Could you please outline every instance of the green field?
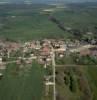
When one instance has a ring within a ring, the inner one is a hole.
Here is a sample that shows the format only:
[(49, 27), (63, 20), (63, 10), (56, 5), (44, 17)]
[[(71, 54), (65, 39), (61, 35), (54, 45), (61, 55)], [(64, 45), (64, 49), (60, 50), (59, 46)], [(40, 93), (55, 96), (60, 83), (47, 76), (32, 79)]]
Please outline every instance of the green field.
[[(0, 18), (1, 20), (1, 24), (3, 24), (0, 30), (0, 36), (6, 38), (6, 37), (8, 38), (22, 40), (36, 39), (47, 38), (45, 37), (49, 38), (53, 37), (57, 38), (55, 37), (60, 36), (62, 37), (64, 32), (57, 28), (57, 26), (48, 20), (48, 15), (45, 15), (41, 13), (42, 9), (45, 9), (45, 6), (41, 7), (40, 5), (36, 10), (36, 7), (31, 6), (33, 7), (27, 9), (23, 6), (22, 8), (18, 9), (19, 8), (8, 9), (8, 11), (5, 7), (4, 13), (3, 11)], [(15, 18), (12, 18), (12, 16), (15, 16)], [(61, 35), (58, 35), (59, 34)]]
[[(59, 28), (58, 27), (55, 23), (52, 22), (48, 19), (49, 15), (42, 12), (45, 9), (52, 8), (56, 9), (55, 8), (54, 6), (46, 5), (29, 5), (31, 6), (23, 5), (19, 5), (21, 6), (15, 5), (15, 7), (12, 5), (5, 5), (0, 7), (0, 37), (3, 38), (7, 38), (15, 40), (30, 40), (34, 39), (51, 38), (68, 38), (72, 37), (72, 34), (65, 32)], [(90, 31), (95, 29), (94, 28), (96, 25), (97, 27), (97, 9), (95, 8), (96, 9), (90, 8), (92, 9), (80, 8), (79, 10), (70, 8), (58, 9), (58, 8), (53, 12), (50, 14), (54, 16), (56, 16), (55, 17), (63, 23), (64, 23), (64, 26), (78, 29), (85, 30), (88, 28)]]
[(41, 100), (41, 99), (43, 95), (43, 78), (44, 72), (41, 66), (36, 63), (32, 62), (34, 63), (31, 65), (26, 65), (28, 66), (23, 65), (23, 68), (19, 68), (19, 66), (15, 64), (11, 64), (6, 67), (8, 68), (4, 71), (4, 75), (2, 79), (0, 79), (0, 100)]

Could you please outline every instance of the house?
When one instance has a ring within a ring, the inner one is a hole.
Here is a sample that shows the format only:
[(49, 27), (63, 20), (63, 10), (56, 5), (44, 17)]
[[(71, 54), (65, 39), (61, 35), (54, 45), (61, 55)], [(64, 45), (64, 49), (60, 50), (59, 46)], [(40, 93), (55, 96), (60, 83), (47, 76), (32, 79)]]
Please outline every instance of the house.
[(45, 46), (41, 48), (40, 53), (41, 56), (49, 56), (51, 51), (51, 48), (49, 46)]
[(81, 56), (86, 56), (91, 54), (90, 50), (88, 49), (83, 49), (85, 50), (81, 50), (80, 53)]
[(44, 39), (42, 42), (42, 46), (47, 46), (48, 44), (48, 47), (51, 43), (51, 41), (47, 39)]
[(48, 57), (44, 56), (39, 56), (38, 58), (38, 62), (39, 64), (43, 64), (50, 65), (51, 63), (51, 57), (49, 55)]
[(2, 58), (0, 56), (0, 64), (2, 64)]
[(3, 75), (4, 74), (0, 73), (0, 81), (3, 77)]
[(14, 43), (10, 42), (9, 42), (6, 44), (6, 48), (14, 51), (18, 50), (21, 46), (21, 44), (19, 43), (12, 42)]
[(35, 48), (36, 50), (40, 50), (41, 47), (40, 42), (41, 41), (35, 41)]
[(30, 44), (30, 48), (33, 49), (35, 49), (36, 46), (34, 42), (31, 42)]
[(91, 51), (91, 55), (94, 56), (96, 56), (97, 58), (97, 47), (92, 48), (88, 49)]
[(46, 45), (42, 47), (40, 51), (40, 56), (38, 57), (38, 61), (40, 64), (44, 64), (47, 63), (47, 65), (50, 64), (51, 60), (51, 48), (47, 45)]
[(97, 47), (92, 47), (94, 48), (85, 49), (80, 51), (80, 55), (83, 56), (89, 55), (92, 56), (96, 56), (97, 58)]

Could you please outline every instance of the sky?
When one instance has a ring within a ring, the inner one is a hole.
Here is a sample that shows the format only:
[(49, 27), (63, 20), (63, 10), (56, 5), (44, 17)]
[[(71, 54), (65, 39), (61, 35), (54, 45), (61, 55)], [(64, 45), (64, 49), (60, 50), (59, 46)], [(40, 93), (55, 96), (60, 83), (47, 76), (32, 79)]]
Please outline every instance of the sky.
[(57, 1), (64, 2), (64, 3), (67, 2), (97, 2), (97, 0), (0, 0), (1, 3), (8, 2), (12, 3), (13, 2), (20, 3), (21, 2), (25, 2), (23, 1), (27, 2), (38, 3), (49, 3), (49, 2), (53, 3)]

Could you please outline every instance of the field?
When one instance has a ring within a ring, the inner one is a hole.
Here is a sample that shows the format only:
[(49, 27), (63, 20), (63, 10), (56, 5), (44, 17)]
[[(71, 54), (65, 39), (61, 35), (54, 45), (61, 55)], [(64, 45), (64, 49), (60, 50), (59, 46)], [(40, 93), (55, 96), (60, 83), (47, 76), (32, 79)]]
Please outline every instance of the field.
[(16, 64), (15, 63), (11, 64), (8, 65), (6, 70), (3, 73), (4, 75), (2, 79), (0, 79), (0, 100), (28, 100), (26, 99), (31, 100), (41, 100), (41, 99), (43, 95), (43, 78), (44, 72), (41, 66), (34, 62), (33, 63), (32, 65), (26, 65), (28, 66), (23, 65), (23, 68), (21, 68)]
[(87, 77), (89, 81), (91, 88), (93, 96), (93, 100), (97, 100), (97, 94), (96, 96), (97, 92), (97, 76), (96, 78), (97, 70), (97, 65), (96, 67), (94, 66), (89, 66), (87, 69), (88, 75), (90, 76)]
[[(75, 66), (77, 67), (71, 67), (73, 66), (67, 67), (66, 66), (62, 68), (62, 67), (57, 68), (57, 73), (56, 86), (58, 93), (58, 98), (62, 99), (63, 100), (72, 100), (70, 99), (75, 100), (97, 100), (97, 95), (96, 97), (97, 91), (97, 76), (96, 78), (97, 70), (97, 66), (87, 66), (89, 67), (85, 66), (79, 67)], [(70, 78), (74, 79), (73, 80), (71, 84), (71, 80), (68, 79)], [(71, 85), (72, 83), (72, 87)]]
[[(72, 8), (66, 7), (68, 8), (61, 8), (59, 9), (54, 6), (48, 5), (29, 5), (31, 6), (23, 5), (4, 5), (0, 7), (0, 37), (3, 38), (8, 38), (14, 40), (30, 40), (34, 39), (51, 38), (68, 38), (72, 37), (72, 34), (65, 32), (59, 28), (58, 27), (57, 25), (49, 20), (49, 15), (51, 15), (55, 17), (63, 23), (65, 27), (69, 27), (77, 29), (85, 30), (89, 29), (90, 31), (95, 29), (94, 28), (96, 25), (97, 27), (97, 8), (92, 8), (90, 9), (86, 8), (82, 8), (78, 9)], [(52, 12), (43, 12), (43, 10), (48, 9), (52, 9), (56, 9), (56, 10)]]
[(27, 9), (26, 9), (24, 5), (23, 8), (17, 9), (18, 8), (8, 9), (8, 11), (5, 7), (5, 10), (1, 16), (2, 23), (1, 21), (2, 27), (0, 32), (0, 36), (5, 38), (5, 37), (13, 39), (24, 40), (38, 39), (37, 38), (39, 39), (49, 37), (47, 38), (53, 37), (51, 38), (56, 37), (57, 34), (59, 36), (58, 34), (61, 33), (60, 35), (61, 37), (63, 34), (63, 32), (57, 28), (57, 26), (53, 24), (53, 23), (48, 20), (48, 16), (41, 13), (42, 9), (46, 8), (43, 6), (44, 8), (41, 7), (36, 9), (36, 7), (33, 7), (33, 6)]

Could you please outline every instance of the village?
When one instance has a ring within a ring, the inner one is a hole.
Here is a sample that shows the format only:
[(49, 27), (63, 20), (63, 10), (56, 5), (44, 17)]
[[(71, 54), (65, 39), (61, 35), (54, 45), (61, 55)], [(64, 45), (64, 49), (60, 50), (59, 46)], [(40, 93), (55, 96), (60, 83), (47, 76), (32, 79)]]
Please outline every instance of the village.
[[(63, 39), (56, 40), (58, 39), (45, 39), (43, 40), (35, 40), (27, 42), (22, 43), (20, 42), (4, 41), (1, 40), (0, 43), (0, 70), (5, 69), (6, 69), (6, 64), (10, 63), (14, 63), (15, 62), (19, 65), (21, 65), (21, 61), (22, 63), (23, 61), (27, 64), (31, 64), (33, 60), (37, 61), (38, 63), (43, 65), (44, 67), (45, 68), (50, 65), (51, 65), (52, 61), (52, 47), (55, 54), (55, 61), (56, 63), (56, 58), (58, 58), (62, 59), (66, 56), (70, 55), (71, 54), (79, 54), (79, 56), (86, 56), (88, 55), (94, 57), (96, 60), (97, 58), (97, 46), (96, 44), (84, 43), (77, 40), (73, 40), (73, 41), (68, 40), (64, 41)], [(1, 74), (2, 76), (2, 73)]]
[(77, 40), (71, 41), (65, 41), (61, 39), (60, 40), (52, 39), (46, 39), (39, 41), (39, 40), (21, 43), (17, 42), (12, 42), (4, 41), (6, 42), (0, 41), (0, 69), (4, 69), (5, 67), (4, 68), (4, 63), (10, 62), (14, 62), (14, 58), (15, 60), (19, 65), (21, 62), (21, 60), (25, 60), (25, 62), (29, 64), (30, 63), (32, 63), (32, 60), (36, 60), (39, 64), (48, 65), (52, 64), (51, 63), (52, 48), (54, 49), (55, 55), (57, 55), (58, 58), (62, 58), (68, 54), (77, 53), (81, 54), (80, 55), (80, 56), (85, 55), (91, 55), (97, 57), (97, 45), (85, 43), (81, 42)]

